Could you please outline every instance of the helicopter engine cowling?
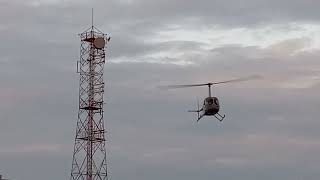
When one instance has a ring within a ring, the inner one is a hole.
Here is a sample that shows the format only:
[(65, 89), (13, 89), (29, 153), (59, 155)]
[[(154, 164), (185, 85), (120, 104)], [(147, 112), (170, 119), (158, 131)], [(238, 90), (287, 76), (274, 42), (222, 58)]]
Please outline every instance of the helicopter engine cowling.
[(220, 107), (218, 98), (216, 97), (207, 97), (204, 101), (203, 110), (204, 108), (204, 114), (207, 115), (214, 115), (219, 112)]

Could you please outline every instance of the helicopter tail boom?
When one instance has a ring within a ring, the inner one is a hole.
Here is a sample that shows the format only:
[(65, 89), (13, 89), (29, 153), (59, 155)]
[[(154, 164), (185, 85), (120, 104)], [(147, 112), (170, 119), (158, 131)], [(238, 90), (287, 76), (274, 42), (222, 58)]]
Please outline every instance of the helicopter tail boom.
[(200, 112), (203, 111), (203, 108), (200, 109), (199, 101), (197, 101), (197, 106), (198, 110), (190, 110), (187, 112), (196, 112), (197, 114), (197, 122), (205, 115), (200, 115)]

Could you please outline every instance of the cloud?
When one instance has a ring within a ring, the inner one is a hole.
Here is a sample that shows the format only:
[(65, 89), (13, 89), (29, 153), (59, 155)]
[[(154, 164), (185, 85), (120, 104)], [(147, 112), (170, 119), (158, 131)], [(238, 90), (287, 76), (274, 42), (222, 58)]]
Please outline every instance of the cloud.
[[(60, 179), (69, 178), (72, 158), (72, 148), (78, 108), (78, 75), (75, 68), (79, 53), (79, 39), (76, 35), (91, 24), (91, 6), (95, 11), (94, 22), (98, 27), (111, 35), (112, 39), (108, 50), (105, 74), (106, 85), (105, 100), (105, 119), (108, 132), (108, 157), (113, 179), (215, 179), (299, 179), (317, 179), (319, 175), (317, 152), (319, 148), (318, 117), (319, 97), (319, 31), (317, 2), (305, 1), (221, 1), (157, 1), (153, 0), (111, 1), (14, 1), (0, 1), (0, 36), (2, 40), (0, 51), (0, 99), (0, 143), (0, 168), (4, 169), (10, 179)], [(155, 88), (160, 85), (219, 81), (258, 74), (264, 79), (213, 87), (213, 94), (219, 98), (221, 103), (221, 112), (228, 116), (222, 124), (209, 117), (204, 119), (198, 124), (194, 123), (195, 115), (185, 112), (195, 107), (197, 98), (201, 101), (207, 94), (207, 88), (199, 88), (165, 91)]]
[(57, 144), (31, 144), (27, 145), (20, 145), (16, 147), (4, 147), (0, 149), (0, 155), (2, 155), (11, 156), (19, 154), (20, 155), (24, 155), (30, 153), (34, 153), (32, 154), (39, 153), (56, 153), (61, 151), (62, 147), (61, 145)]

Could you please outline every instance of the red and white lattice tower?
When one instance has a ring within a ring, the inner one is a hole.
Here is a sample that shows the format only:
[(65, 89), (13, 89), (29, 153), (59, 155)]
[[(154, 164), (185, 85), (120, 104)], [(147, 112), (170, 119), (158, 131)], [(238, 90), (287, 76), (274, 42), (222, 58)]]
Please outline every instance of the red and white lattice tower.
[(110, 39), (107, 35), (102, 32), (92, 25), (88, 30), (80, 34), (81, 41), (80, 54), (80, 59), (77, 64), (77, 71), (80, 75), (79, 98), (79, 108), (73, 157), (71, 175), (70, 180), (107, 180), (108, 178), (106, 151), (106, 146), (105, 131), (103, 115), (104, 113), (103, 108), (104, 102), (103, 97), (105, 85), (103, 79), (105, 59), (106, 50), (106, 46)]

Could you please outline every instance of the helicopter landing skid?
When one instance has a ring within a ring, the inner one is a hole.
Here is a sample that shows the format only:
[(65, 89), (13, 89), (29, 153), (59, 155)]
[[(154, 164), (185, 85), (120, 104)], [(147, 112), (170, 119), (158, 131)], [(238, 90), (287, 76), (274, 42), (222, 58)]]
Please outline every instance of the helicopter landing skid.
[(221, 123), (225, 117), (225, 115), (222, 116), (221, 114), (217, 113), (215, 113), (217, 114), (213, 116), (220, 121)]

